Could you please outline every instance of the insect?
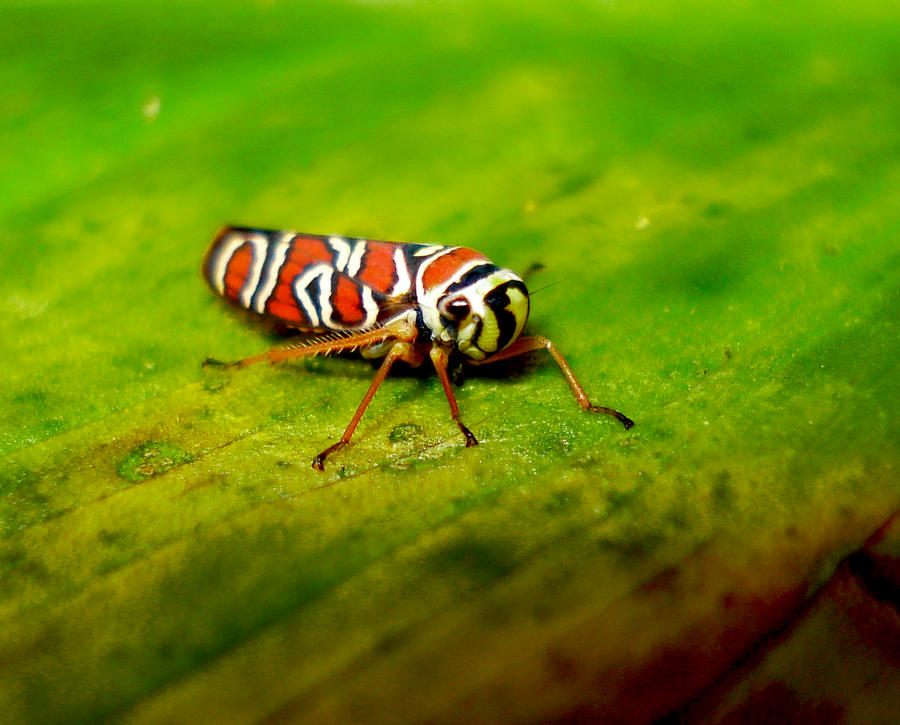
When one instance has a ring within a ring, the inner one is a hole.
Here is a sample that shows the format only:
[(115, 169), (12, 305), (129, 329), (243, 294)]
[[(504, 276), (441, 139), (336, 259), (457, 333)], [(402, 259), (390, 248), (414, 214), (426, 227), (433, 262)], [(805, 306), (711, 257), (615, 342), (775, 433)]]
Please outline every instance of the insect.
[[(448, 401), (452, 417), (470, 447), (479, 442), (462, 421), (448, 374), (451, 356), (459, 355), (469, 365), (483, 365), (539, 350), (547, 350), (559, 366), (581, 409), (613, 416), (627, 429), (635, 423), (617, 410), (591, 404), (575, 373), (553, 343), (543, 336), (520, 337), (529, 313), (529, 294), (523, 281), (512, 271), (499, 268), (479, 252), (465, 247), (389, 242), (227, 226), (217, 234), (204, 260), (203, 273), (210, 286), (232, 303), (264, 317), (313, 336), (300, 344), (275, 349), (228, 364), (242, 367), (261, 361), (279, 362), (290, 359), (357, 350), (365, 358), (384, 358), (340, 440), (317, 455), (311, 465), (321, 471), (328, 457), (348, 444), (373, 396), (398, 360), (417, 367), (428, 357), (436, 371)], [(205, 364), (226, 364), (209, 358)]]

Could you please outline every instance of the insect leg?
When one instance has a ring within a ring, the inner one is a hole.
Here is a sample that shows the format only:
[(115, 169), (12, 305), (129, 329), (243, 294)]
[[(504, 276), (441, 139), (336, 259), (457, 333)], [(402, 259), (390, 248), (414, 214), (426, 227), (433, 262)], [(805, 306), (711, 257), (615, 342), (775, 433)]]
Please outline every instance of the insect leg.
[(547, 350), (553, 357), (559, 366), (580, 407), (584, 410), (596, 413), (601, 413), (615, 417), (627, 430), (633, 426), (634, 422), (621, 413), (611, 408), (591, 404), (589, 399), (571, 367), (557, 348), (550, 340), (542, 336), (520, 338), (508, 347), (492, 356), (480, 361), (468, 361), (472, 364), (480, 365), (495, 362), (542, 349)]
[(228, 367), (244, 367), (258, 362), (267, 361), (274, 363), (294, 358), (307, 357), (343, 351), (353, 350), (390, 339), (396, 339), (403, 342), (412, 342), (416, 336), (415, 327), (405, 321), (400, 323), (374, 329), (369, 331), (293, 347), (272, 349), (260, 354), (237, 361), (225, 363), (207, 357), (202, 366), (221, 365)]
[(338, 442), (327, 448), (317, 455), (312, 462), (313, 468), (323, 472), (325, 460), (330, 454), (347, 445), (356, 429), (365, 411), (396, 361), (403, 360), (416, 367), (421, 361), (421, 356), (410, 343), (398, 342), (389, 350), (349, 424)]
[(442, 385), (450, 407), (452, 417), (465, 437), (467, 447), (473, 446), (478, 444), (477, 440), (470, 430), (461, 422), (458, 406), (451, 385), (447, 370), (448, 362), (448, 354), (444, 349), (436, 345), (433, 345), (429, 354)]

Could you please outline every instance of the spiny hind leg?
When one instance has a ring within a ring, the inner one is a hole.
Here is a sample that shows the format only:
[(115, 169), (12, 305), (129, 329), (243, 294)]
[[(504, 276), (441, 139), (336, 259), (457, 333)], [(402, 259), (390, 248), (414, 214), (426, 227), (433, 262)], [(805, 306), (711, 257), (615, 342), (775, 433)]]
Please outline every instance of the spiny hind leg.
[(623, 414), (611, 408), (592, 404), (570, 365), (552, 342), (543, 336), (521, 338), (500, 352), (481, 361), (469, 361), (473, 364), (478, 365), (495, 362), (542, 349), (547, 350), (557, 363), (562, 372), (580, 407), (588, 412), (601, 413), (616, 418), (627, 430), (633, 426), (634, 422)]
[(422, 361), (422, 355), (408, 342), (398, 342), (393, 345), (386, 355), (374, 378), (349, 424), (338, 442), (327, 448), (317, 455), (312, 462), (313, 468), (323, 472), (326, 458), (349, 443), (365, 411), (371, 402), (380, 386), (384, 381), (394, 363), (401, 360), (413, 366), (418, 366)]
[(225, 362), (209, 357), (203, 361), (202, 366), (243, 367), (259, 362), (268, 361), (272, 363), (293, 359), (358, 349), (389, 340), (411, 343), (416, 339), (416, 327), (404, 320), (369, 331), (317, 341), (314, 337), (308, 344), (302, 343), (287, 347), (275, 348), (260, 354), (236, 361)]

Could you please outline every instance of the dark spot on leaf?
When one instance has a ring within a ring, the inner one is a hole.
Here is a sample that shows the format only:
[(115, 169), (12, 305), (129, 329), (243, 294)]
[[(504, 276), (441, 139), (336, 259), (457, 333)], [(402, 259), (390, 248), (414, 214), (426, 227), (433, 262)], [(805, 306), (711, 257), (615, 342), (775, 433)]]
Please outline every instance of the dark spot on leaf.
[(413, 423), (402, 423), (395, 426), (390, 432), (388, 436), (391, 443), (399, 443), (408, 441), (413, 438), (420, 436), (423, 431), (422, 427)]
[(211, 377), (204, 381), (203, 388), (205, 391), (213, 393), (217, 392), (225, 388), (228, 383), (228, 378), (223, 375), (217, 375), (219, 376)]
[(37, 473), (28, 469), (21, 468), (17, 470), (7, 471), (0, 473), (0, 496), (6, 497), (15, 492), (21, 490), (27, 490), (39, 484), (40, 478)]
[(762, 142), (771, 139), (774, 135), (773, 131), (768, 126), (755, 122), (751, 122), (745, 128), (745, 138), (751, 142)]
[(732, 252), (727, 253), (716, 252), (701, 260), (696, 261), (693, 265), (687, 263), (682, 270), (682, 279), (683, 289), (687, 292), (703, 296), (719, 294), (731, 288), (738, 282), (742, 272)]
[(159, 475), (176, 466), (193, 461), (193, 457), (181, 449), (169, 443), (161, 442), (146, 442), (130, 451), (120, 463), (117, 469), (117, 474), (131, 483), (138, 483), (152, 476)]
[(373, 650), (375, 653), (380, 655), (387, 654), (395, 650), (405, 642), (407, 638), (406, 634), (399, 632), (395, 632), (387, 635), (380, 640), (374, 645)]
[(26, 551), (21, 549), (11, 549), (0, 553), (0, 564), (9, 565), (16, 565), (26, 557)]
[(286, 421), (294, 417), (294, 412), (287, 410), (286, 410), (272, 412), (267, 418), (267, 425), (275, 425)]
[(706, 206), (702, 212), (704, 217), (710, 219), (715, 219), (720, 218), (728, 214), (730, 211), (729, 205), (723, 202), (712, 202)]
[(580, 503), (581, 499), (580, 494), (575, 491), (557, 491), (552, 493), (549, 500), (544, 507), (546, 512), (556, 514), (564, 512)]
[(495, 541), (481, 541), (473, 539), (465, 539), (453, 543), (446, 548), (438, 550), (430, 556), (431, 562), (436, 568), (443, 571), (454, 570), (462, 572), (479, 585), (486, 584), (506, 576), (515, 568), (516, 564), (513, 553), (505, 546)]
[(578, 173), (565, 177), (559, 184), (554, 198), (559, 198), (574, 195), (590, 186), (593, 183), (594, 179), (590, 174)]
[(677, 504), (667, 513), (667, 520), (675, 527), (679, 529), (688, 529), (691, 521), (687, 513), (681, 505)]
[(46, 581), (50, 579), (50, 573), (46, 565), (38, 558), (30, 558), (26, 550), (18, 549), (13, 549), (0, 554), (0, 584), (4, 588), (9, 587), (13, 581), (18, 585), (23, 584), (22, 580), (27, 577), (35, 580)]
[(462, 496), (456, 497), (449, 501), (449, 516), (456, 517), (470, 511), (478, 502), (478, 498), (471, 495)]
[(30, 387), (17, 392), (12, 395), (11, 401), (15, 403), (28, 404), (36, 406), (47, 406), (48, 392), (42, 388)]
[(609, 509), (610, 514), (624, 507), (628, 506), (631, 502), (635, 500), (639, 493), (638, 489), (633, 488), (624, 491), (614, 490), (607, 491), (605, 495)]
[(714, 504), (721, 509), (729, 509), (733, 504), (735, 497), (735, 493), (731, 481), (731, 475), (729, 471), (723, 470), (716, 474), (713, 484), (710, 490), (710, 496)]
[(105, 529), (100, 529), (97, 534), (98, 539), (105, 545), (113, 545), (121, 539), (123, 535), (123, 531), (112, 531)]
[(64, 431), (67, 429), (67, 422), (60, 417), (53, 417), (53, 418), (40, 422), (37, 427), (39, 437), (44, 438), (48, 438)]
[(623, 538), (605, 538), (598, 540), (598, 546), (601, 551), (612, 552), (628, 560), (644, 557), (657, 547), (665, 538), (658, 532), (649, 531), (644, 533), (635, 533), (631, 536)]
[(547, 669), (550, 675), (551, 679), (559, 681), (569, 681), (575, 679), (577, 672), (577, 662), (570, 656), (562, 652), (555, 650), (551, 650), (546, 655), (545, 660)]
[(640, 586), (637, 591), (644, 596), (652, 594), (662, 592), (670, 594), (676, 592), (679, 584), (679, 569), (671, 566), (664, 569), (651, 579)]

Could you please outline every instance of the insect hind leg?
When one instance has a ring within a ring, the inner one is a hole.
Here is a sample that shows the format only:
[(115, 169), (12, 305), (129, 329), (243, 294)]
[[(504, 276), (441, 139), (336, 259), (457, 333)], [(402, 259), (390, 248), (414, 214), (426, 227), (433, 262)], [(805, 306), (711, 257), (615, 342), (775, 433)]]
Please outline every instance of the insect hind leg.
[(228, 368), (248, 366), (255, 363), (267, 361), (274, 363), (297, 358), (310, 357), (354, 350), (391, 341), (404, 342), (414, 342), (416, 335), (415, 326), (404, 320), (395, 323), (364, 332), (341, 334), (337, 337), (315, 338), (307, 342), (303, 342), (286, 347), (275, 348), (241, 360), (224, 362), (214, 358), (206, 358), (202, 363), (202, 368), (213, 366)]

